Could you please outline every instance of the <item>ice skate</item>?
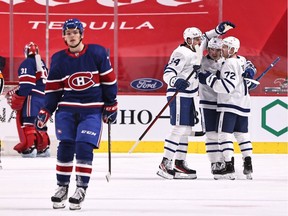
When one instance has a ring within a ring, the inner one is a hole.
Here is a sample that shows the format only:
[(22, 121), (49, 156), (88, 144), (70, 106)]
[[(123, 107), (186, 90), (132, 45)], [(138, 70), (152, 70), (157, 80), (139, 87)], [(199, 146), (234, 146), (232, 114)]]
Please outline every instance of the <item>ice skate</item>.
[(234, 161), (234, 156), (233, 158), (232, 156), (231, 161), (225, 161), (225, 168), (223, 170), (223, 178), (226, 179), (235, 180), (235, 176)]
[(50, 157), (50, 155), (51, 155), (49, 146), (47, 146), (44, 150), (40, 151), (37, 152), (37, 157)]
[(174, 177), (175, 172), (172, 168), (172, 160), (168, 160), (168, 159), (164, 157), (160, 165), (159, 164), (159, 169), (157, 173), (157, 175), (158, 175), (164, 178), (169, 179), (173, 179)]
[(250, 180), (252, 180), (252, 176), (251, 174), (253, 173), (252, 162), (251, 158), (252, 157), (248, 156), (244, 158), (244, 162), (243, 166), (244, 166), (243, 174), (247, 176), (245, 177)]
[(175, 164), (174, 169), (175, 172), (174, 179), (195, 179), (197, 178), (196, 171), (192, 169), (188, 168), (186, 161), (182, 160), (175, 160)]
[(85, 198), (86, 192), (87, 191), (83, 188), (79, 187), (77, 187), (75, 192), (73, 196), (69, 198), (70, 208), (70, 210), (79, 210), (81, 209), (81, 205)]
[(225, 163), (219, 162), (214, 162), (216, 163), (211, 163), (211, 172), (213, 175), (215, 180), (221, 179), (223, 178), (223, 174), (225, 167)]
[(35, 158), (37, 154), (37, 149), (33, 146), (29, 148), (22, 152), (21, 155), (23, 158)]
[(51, 201), (53, 202), (53, 207), (54, 209), (58, 209), (65, 208), (65, 201), (67, 200), (68, 190), (68, 186), (59, 186), (56, 191), (55, 195), (51, 197)]

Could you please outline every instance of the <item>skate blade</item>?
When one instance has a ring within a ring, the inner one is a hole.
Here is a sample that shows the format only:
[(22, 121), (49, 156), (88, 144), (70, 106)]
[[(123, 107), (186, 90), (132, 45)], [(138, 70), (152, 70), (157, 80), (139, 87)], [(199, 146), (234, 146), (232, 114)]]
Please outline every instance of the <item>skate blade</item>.
[(53, 202), (53, 209), (61, 209), (65, 208), (66, 204), (65, 206), (65, 201), (61, 201), (63, 202)]
[(163, 171), (164, 170), (159, 169), (159, 172), (158, 170), (157, 175), (163, 178), (168, 179), (170, 180), (174, 178), (174, 176)]
[(72, 210), (80, 210), (81, 208), (81, 203), (79, 204), (70, 203), (70, 205), (69, 209)]
[(246, 179), (251, 180), (253, 180), (251, 173), (250, 174), (246, 174)]
[(236, 179), (234, 173), (228, 173), (230, 174), (218, 175), (220, 174), (215, 174), (214, 176), (214, 180), (235, 180)]
[(188, 174), (179, 172), (175, 172), (174, 180), (175, 179), (196, 179), (197, 177), (197, 175), (195, 174)]
[(231, 173), (223, 175), (225, 179), (230, 180), (235, 180), (236, 179), (234, 173)]
[(37, 150), (35, 149), (30, 153), (26, 153), (28, 154), (21, 153), (21, 156), (24, 158), (36, 158), (37, 152)]
[(50, 157), (51, 155), (50, 149), (47, 149), (45, 152), (37, 153), (36, 157)]

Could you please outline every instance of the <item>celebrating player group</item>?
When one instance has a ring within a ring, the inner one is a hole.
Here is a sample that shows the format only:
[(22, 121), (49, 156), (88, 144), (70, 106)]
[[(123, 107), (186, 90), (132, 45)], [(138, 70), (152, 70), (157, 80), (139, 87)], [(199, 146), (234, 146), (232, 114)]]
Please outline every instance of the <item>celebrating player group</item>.
[[(176, 95), (175, 99), (169, 104), (171, 129), (165, 140), (164, 150), (164, 154), (157, 173), (160, 176), (167, 179), (197, 179), (196, 170), (189, 168), (186, 162), (186, 158), (188, 146), (188, 136), (198, 134), (192, 131), (197, 114), (197, 108), (200, 106), (203, 130), (206, 134), (206, 151), (211, 164), (211, 172), (215, 179), (235, 179), (234, 159), (233, 155), (234, 151), (233, 143), (232, 139), (234, 135), (240, 147), (243, 157), (243, 173), (250, 179), (252, 179), (252, 146), (248, 131), (248, 117), (250, 114), (250, 101), (249, 90), (257, 87), (256, 84), (251, 81), (256, 73), (256, 69), (251, 61), (246, 60), (243, 56), (238, 56), (238, 51), (240, 47), (240, 41), (235, 37), (231, 36), (221, 39), (221, 36), (225, 34), (228, 30), (235, 28), (234, 24), (228, 21), (219, 24), (213, 29), (202, 34), (201, 30), (195, 27), (191, 27), (184, 30), (183, 34), (184, 42), (174, 50), (164, 71), (163, 79), (167, 84), (167, 100)], [(200, 99), (200, 104), (197, 104), (195, 98), (199, 93)], [(202, 58), (203, 50), (207, 50), (208, 54)], [(194, 68), (198, 68), (197, 72)]]

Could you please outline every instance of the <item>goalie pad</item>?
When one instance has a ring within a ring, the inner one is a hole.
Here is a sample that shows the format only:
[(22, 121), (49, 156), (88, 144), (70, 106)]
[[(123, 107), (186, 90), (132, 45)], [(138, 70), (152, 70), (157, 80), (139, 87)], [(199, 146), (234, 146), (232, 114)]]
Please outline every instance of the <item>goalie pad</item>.
[(15, 147), (14, 145), (14, 150), (15, 150), (19, 153), (21, 153), (28, 149), (34, 145), (36, 144), (37, 140), (37, 133), (34, 126), (26, 126), (22, 128), (21, 135), (19, 133), (20, 142)]
[(49, 136), (46, 131), (36, 131), (37, 133), (37, 142), (36, 147), (38, 152), (42, 152), (43, 151), (48, 147), (50, 146), (50, 140)]

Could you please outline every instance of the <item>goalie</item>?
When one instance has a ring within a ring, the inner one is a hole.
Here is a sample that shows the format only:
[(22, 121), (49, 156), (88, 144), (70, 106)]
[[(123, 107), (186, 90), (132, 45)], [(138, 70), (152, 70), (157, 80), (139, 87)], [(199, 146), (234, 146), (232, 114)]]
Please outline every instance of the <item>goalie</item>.
[(25, 60), (20, 65), (18, 71), (19, 85), (14, 89), (9, 91), (6, 95), (7, 102), (16, 113), (16, 123), (20, 142), (13, 148), (24, 157), (29, 157), (33, 158), (37, 156), (40, 157), (50, 157), (50, 140), (47, 131), (47, 126), (41, 131), (36, 131), (34, 124), (35, 119), (41, 107), (44, 106), (44, 99), (45, 93), (44, 93), (48, 70), (45, 64), (39, 54), (39, 48), (37, 44), (31, 42), (24, 47)]

